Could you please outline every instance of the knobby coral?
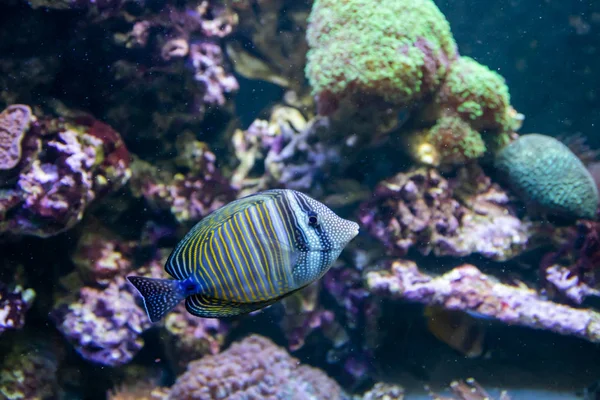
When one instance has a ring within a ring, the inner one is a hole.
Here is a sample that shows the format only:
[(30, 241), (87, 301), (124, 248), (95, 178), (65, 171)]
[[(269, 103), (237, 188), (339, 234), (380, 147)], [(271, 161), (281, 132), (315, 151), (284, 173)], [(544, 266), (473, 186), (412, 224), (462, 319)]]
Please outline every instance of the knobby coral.
[(204, 357), (189, 364), (186, 372), (178, 378), (170, 393), (169, 399), (186, 400), (213, 400), (226, 398), (231, 400), (254, 399), (276, 400), (281, 399), (297, 400), (304, 399), (340, 400), (345, 398), (341, 388), (321, 371), (305, 365), (301, 365), (282, 348), (278, 347), (268, 339), (257, 335), (252, 335), (237, 343), (218, 355)]
[(345, 98), (363, 103), (367, 99), (377, 99), (402, 107), (422, 99), (431, 94), (439, 87), (451, 63), (457, 56), (456, 45), (445, 17), (431, 0), (410, 1), (406, 0), (384, 1), (375, 7), (367, 0), (336, 1), (332, 0), (316, 0), (311, 11), (307, 33), (307, 38), (310, 49), (307, 56), (306, 72), (314, 93), (318, 98), (319, 111), (327, 115)]

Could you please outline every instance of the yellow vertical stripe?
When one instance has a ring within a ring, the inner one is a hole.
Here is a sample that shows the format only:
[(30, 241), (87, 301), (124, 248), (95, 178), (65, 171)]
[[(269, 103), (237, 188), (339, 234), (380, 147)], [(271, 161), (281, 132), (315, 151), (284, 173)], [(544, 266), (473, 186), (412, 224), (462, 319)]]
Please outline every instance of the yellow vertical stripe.
[[(256, 301), (256, 294), (252, 288), (251, 289), (250, 282), (246, 274), (246, 270), (247, 262), (243, 265), (238, 255), (236, 248), (241, 248), (239, 241), (235, 237), (235, 246), (233, 243), (232, 238), (228, 232), (227, 228), (231, 227), (232, 223), (230, 219), (226, 224), (223, 225), (223, 229), (228, 239), (228, 241), (224, 246), (226, 250), (229, 258), (230, 257), (228, 248), (231, 244), (231, 249), (236, 260), (237, 264), (232, 261), (232, 267), (234, 270), (240, 284), (240, 288), (247, 300), (249, 300), (245, 288), (250, 289), (250, 296), (252, 301)], [(243, 282), (239, 281), (238, 270), (240, 268), (243, 278)]]

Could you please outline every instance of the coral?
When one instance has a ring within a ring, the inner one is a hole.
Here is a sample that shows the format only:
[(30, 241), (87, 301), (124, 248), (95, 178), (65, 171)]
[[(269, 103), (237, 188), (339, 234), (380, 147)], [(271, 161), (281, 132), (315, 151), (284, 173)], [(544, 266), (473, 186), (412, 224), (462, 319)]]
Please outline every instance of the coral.
[(469, 161), (477, 159), (483, 155), (486, 150), (486, 146), (480, 134), (475, 130), (469, 124), (459, 117), (451, 115), (452, 116), (444, 116), (438, 119), (434, 126), (428, 129), (414, 132), (409, 139), (410, 146), (409, 150), (416, 161), (425, 164), (434, 166), (447, 165), (464, 165)]
[(218, 355), (204, 357), (189, 364), (186, 372), (178, 378), (170, 392), (170, 399), (185, 400), (189, 399), (206, 400), (227, 398), (231, 400), (260, 398), (268, 400), (283, 399), (324, 399), (341, 399), (346, 398), (337, 383), (315, 368), (301, 365), (284, 350), (265, 338), (257, 335), (252, 335), (237, 343)]
[(33, 123), (27, 135), (34, 144), (31, 148), (41, 148), (41, 151), (27, 151), (31, 158), (25, 163), (18, 163), (23, 167), (15, 183), (6, 183), (0, 189), (0, 232), (7, 232), (45, 237), (52, 236), (69, 229), (81, 220), (87, 207), (94, 201), (122, 186), (130, 178), (129, 155), (118, 134), (107, 125), (90, 118), (84, 120), (65, 122), (61, 119), (46, 118)]
[(207, 354), (212, 355), (219, 353), (228, 332), (228, 324), (222, 320), (206, 318), (198, 318), (187, 312), (183, 303), (166, 316), (164, 324), (165, 328), (169, 335), (165, 340), (167, 346), (168, 354), (170, 354), (172, 361), (180, 370), (184, 370), (186, 365), (193, 360), (198, 359)]
[(526, 248), (531, 233), (528, 225), (519, 220), (509, 205), (508, 196), (477, 167), (464, 167), (452, 181), (445, 180), (436, 170), (422, 168), (399, 174), (392, 178), (381, 182), (376, 188), (372, 199), (361, 205), (359, 219), (368, 232), (384, 244), (389, 253), (402, 256), (413, 246), (425, 254), (432, 252), (437, 256), (464, 256), (474, 253), (478, 253), (488, 258), (502, 260), (510, 258), (518, 254)]
[(307, 288), (286, 298), (282, 302), (285, 312), (280, 324), (288, 342), (288, 347), (291, 351), (295, 351), (303, 347), (306, 339), (312, 332), (321, 330), (326, 338), (333, 342), (335, 347), (339, 347), (345, 344), (348, 340), (347, 334), (336, 320), (333, 312), (322, 308), (319, 303), (319, 295), (320, 285), (316, 283)]
[(28, 0), (28, 4), (35, 9), (39, 8), (56, 9), (82, 9), (94, 7), (94, 8), (101, 9), (112, 7), (117, 7), (124, 3), (124, 0)]
[(405, 392), (401, 386), (397, 385), (378, 382), (368, 391), (360, 398), (363, 400), (403, 400)]
[(23, 105), (11, 105), (0, 113), (0, 170), (8, 170), (14, 168), (19, 162), (21, 158), (21, 143), (25, 134), (29, 128), (33, 116), (29, 106)]
[[(237, 24), (237, 15), (220, 0), (200, 0), (186, 3), (169, 2), (155, 12), (146, 12), (134, 17), (129, 13), (120, 13), (115, 19), (125, 26), (130, 26), (129, 31), (114, 33), (113, 37), (116, 44), (132, 50), (140, 48), (153, 55), (134, 63), (127, 57), (118, 59), (112, 66), (114, 82), (119, 89), (109, 93), (111, 103), (116, 105), (107, 111), (108, 120), (120, 129), (126, 138), (145, 139), (165, 143), (164, 153), (168, 153), (168, 142), (163, 137), (177, 134), (184, 127), (199, 130), (207, 111), (212, 113), (217, 109), (227, 110), (229, 96), (239, 89), (238, 81), (230, 72), (219, 41), (233, 32)], [(129, 107), (121, 107), (124, 102)], [(136, 121), (134, 130), (132, 121)]]
[(6, 284), (0, 282), (0, 334), (8, 330), (15, 329), (19, 329), (23, 327), (25, 323), (25, 315), (32, 305), (36, 294), (33, 289), (23, 289), (20, 285), (10, 289)]
[(546, 287), (551, 295), (559, 294), (575, 304), (580, 304), (589, 296), (600, 296), (600, 248), (600, 223), (593, 221), (581, 221), (574, 226), (570, 226), (562, 229), (555, 229), (552, 238), (557, 249), (546, 254), (541, 260), (540, 269), (548, 284)]
[(58, 394), (57, 373), (59, 361), (57, 356), (48, 343), (37, 339), (27, 338), (27, 340), (20, 341), (12, 344), (10, 352), (4, 356), (0, 365), (0, 394), (4, 399), (19, 400), (41, 400), (53, 398), (57, 398)]
[(131, 262), (130, 258), (132, 250), (133, 243), (124, 241), (103, 227), (96, 224), (90, 224), (85, 227), (84, 232), (79, 241), (72, 259), (76, 266), (83, 281), (93, 283), (102, 286), (108, 286), (113, 278), (131, 269)]
[(430, 95), (439, 87), (451, 63), (457, 56), (456, 46), (448, 23), (432, 0), (410, 1), (406, 0), (385, 1), (375, 8), (370, 8), (371, 2), (364, 0), (337, 1), (333, 0), (316, 0), (311, 11), (307, 33), (307, 40), (310, 48), (307, 58), (306, 74), (318, 99), (319, 113), (327, 114), (334, 110), (342, 99), (349, 98), (368, 105), (367, 100), (378, 99), (393, 104), (398, 107), (407, 106)]
[(319, 130), (325, 128), (326, 121), (319, 118), (307, 121), (298, 110), (290, 107), (276, 107), (271, 114), (270, 120), (255, 120), (246, 131), (236, 130), (232, 139), (239, 164), (233, 174), (231, 181), (233, 185), (240, 188), (243, 194), (274, 187), (283, 187), (303, 191), (310, 191), (314, 194), (319, 192), (328, 173), (332, 172), (340, 159), (339, 150), (336, 146), (330, 146), (320, 140)]
[(510, 106), (510, 95), (503, 77), (472, 59), (467, 57), (461, 57), (452, 64), (444, 82), (440, 89), (437, 100), (441, 109), (456, 113), (477, 131), (490, 130), (501, 132), (509, 132), (515, 130), (518, 126), (518, 119), (516, 122)]
[(184, 135), (178, 140), (179, 155), (177, 159), (177, 163), (188, 170), (186, 174), (180, 173), (172, 174), (166, 171), (161, 171), (156, 167), (142, 161), (135, 161), (132, 183), (132, 188), (134, 195), (143, 197), (149, 204), (158, 209), (168, 209), (178, 222), (197, 221), (235, 198), (236, 191), (222, 175), (216, 166), (216, 156), (211, 152), (206, 144), (195, 140), (194, 136)]
[(109, 392), (107, 396), (108, 400), (166, 400), (168, 397), (168, 389), (160, 387), (158, 389), (155, 384), (151, 382), (137, 382), (139, 383), (128, 385), (122, 385), (118, 388)]
[(221, 47), (216, 44), (208, 42), (202, 42), (198, 43), (192, 43), (189, 48), (189, 55), (194, 74), (194, 79), (202, 84), (204, 88), (203, 102), (207, 104), (213, 104), (224, 105), (226, 101), (225, 94), (234, 92), (238, 90), (239, 86), (234, 76), (227, 74), (223, 66), (223, 57)]
[(562, 143), (551, 137), (538, 134), (528, 134), (521, 137), (502, 149), (496, 156), (495, 166), (510, 186), (522, 199), (528, 206), (529, 211), (533, 214), (548, 214), (571, 219), (582, 218), (591, 219), (595, 217), (599, 200), (597, 187), (592, 177), (581, 161)]
[[(74, 347), (83, 358), (94, 363), (111, 366), (117, 366), (130, 362), (144, 344), (140, 334), (151, 326), (138, 294), (123, 276), (117, 276), (104, 288), (92, 286), (85, 286), (78, 288), (68, 288), (68, 295), (56, 299), (51, 316), (58, 329)], [(162, 263), (158, 260), (152, 260), (148, 265), (135, 271), (137, 275), (159, 278), (163, 276)]]
[[(494, 400), (494, 398), (489, 395), (482, 386), (477, 383), (472, 377), (465, 380), (452, 381), (448, 387), (454, 396), (453, 397), (441, 396), (430, 391), (429, 395), (431, 396), (432, 400)], [(501, 391), (498, 400), (511, 400), (511, 398), (506, 391)]]
[(564, 335), (570, 335), (582, 338), (595, 343), (600, 343), (600, 313), (590, 309), (578, 309), (546, 300), (522, 283), (516, 286), (512, 286), (498, 282), (494, 278), (485, 275), (474, 266), (465, 264), (437, 277), (430, 276), (420, 271), (414, 262), (397, 260), (392, 263), (390, 270), (368, 272), (366, 277), (368, 289), (377, 295), (442, 307), (447, 309), (473, 312), (483, 316), (490, 317), (510, 325), (517, 325), (550, 331)]

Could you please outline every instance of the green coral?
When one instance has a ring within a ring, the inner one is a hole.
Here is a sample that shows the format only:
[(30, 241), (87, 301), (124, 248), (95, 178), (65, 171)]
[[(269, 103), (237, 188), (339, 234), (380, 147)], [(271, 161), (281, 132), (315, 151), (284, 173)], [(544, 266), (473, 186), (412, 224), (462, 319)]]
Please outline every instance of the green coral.
[(377, 97), (397, 105), (405, 105), (435, 91), (445, 76), (449, 63), (457, 57), (456, 45), (445, 17), (431, 0), (392, 0), (380, 1), (376, 5), (370, 0), (315, 0), (309, 19), (307, 38), (310, 49), (307, 56), (306, 74), (315, 94), (328, 94), (337, 100), (357, 94)]
[(481, 157), (486, 151), (486, 146), (479, 133), (472, 129), (470, 125), (459, 117), (455, 116), (447, 116), (439, 119), (433, 127), (429, 131), (427, 142), (432, 144), (438, 152), (440, 163), (445, 165), (454, 164), (462, 164), (468, 161)]
[(514, 129), (514, 123), (511, 115), (510, 96), (508, 88), (503, 77), (485, 66), (468, 57), (460, 57), (451, 67), (441, 90), (440, 98), (443, 107), (448, 107), (456, 111), (464, 119), (470, 122), (476, 130), (491, 129), (505, 132)]
[(530, 134), (521, 136), (498, 152), (495, 162), (495, 166), (517, 194), (529, 205), (529, 209), (537, 214), (547, 214), (570, 218), (579, 218), (594, 219), (599, 200), (597, 187), (591, 175), (579, 158), (565, 145), (552, 137), (538, 134)]

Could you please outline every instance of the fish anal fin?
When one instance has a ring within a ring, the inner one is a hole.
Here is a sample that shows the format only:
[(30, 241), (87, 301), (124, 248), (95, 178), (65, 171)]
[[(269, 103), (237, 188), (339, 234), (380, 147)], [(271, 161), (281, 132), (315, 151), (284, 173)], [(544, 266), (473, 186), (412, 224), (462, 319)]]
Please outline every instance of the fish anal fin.
[(198, 294), (187, 297), (186, 302), (186, 308), (189, 313), (196, 316), (206, 318), (223, 318), (232, 317), (249, 313), (268, 306), (278, 301), (280, 298), (271, 299), (263, 301), (247, 303), (243, 303), (211, 298)]

